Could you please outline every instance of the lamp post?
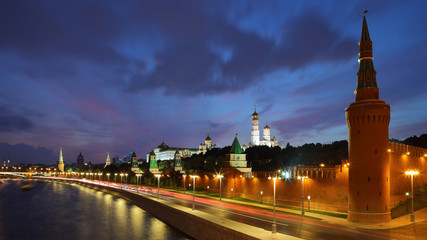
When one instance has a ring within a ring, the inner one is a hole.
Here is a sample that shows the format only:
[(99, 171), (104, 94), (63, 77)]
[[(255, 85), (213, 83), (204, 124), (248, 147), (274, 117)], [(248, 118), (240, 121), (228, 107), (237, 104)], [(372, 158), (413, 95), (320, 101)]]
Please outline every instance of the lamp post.
[(222, 196), (221, 192), (222, 186), (222, 178), (225, 176), (221, 175), (217, 175), (218, 180), (219, 178), (220, 184), (220, 201), (222, 201)]
[(126, 178), (126, 186), (128, 183), (128, 173), (125, 174)]
[(409, 210), (409, 203), (408, 198), (410, 195), (410, 193), (408, 192), (405, 193), (406, 197), (407, 207), (407, 213)]
[(183, 176), (184, 180), (184, 193), (185, 195), (186, 185), (186, 176), (188, 175), (184, 174)]
[(420, 173), (417, 171), (412, 170), (410, 171), (406, 171), (405, 174), (407, 175), (411, 175), (411, 222), (415, 222), (414, 205), (414, 199), (413, 182), (413, 177), (414, 175), (418, 175)]
[(137, 180), (136, 186), (137, 192), (138, 194), (139, 182), (140, 177), (141, 179), (142, 174), (136, 174)]
[(305, 176), (302, 176), (304, 177), (298, 176), (298, 179), (302, 179), (302, 210), (301, 215), (303, 216), (305, 215), (304, 208), (304, 179), (309, 177)]
[(117, 177), (118, 173), (114, 173), (115, 177), (115, 183), (117, 183)]
[[(276, 233), (277, 231), (276, 218), (275, 214), (276, 210), (276, 179), (279, 177), (272, 177), (274, 178), (269, 177), (268, 180), (273, 179), (274, 192), (273, 205), (273, 220), (272, 229), (272, 233)], [(280, 180), (280, 177), (279, 178)]]
[(155, 174), (156, 178), (157, 176), (158, 182), (158, 199), (160, 195), (159, 191), (160, 185), (160, 179), (161, 175), (159, 174)]
[(193, 179), (193, 197), (192, 210), (195, 210), (195, 179), (199, 176), (195, 175), (191, 175), (191, 176)]
[(108, 186), (110, 182), (110, 173), (105, 174), (107, 175), (108, 181)]
[(121, 180), (121, 185), (123, 181), (122, 180), (122, 179), (124, 175), (123, 173), (120, 174)]
[(306, 197), (308, 198), (308, 211), (310, 211), (310, 201), (311, 197), (310, 196)]

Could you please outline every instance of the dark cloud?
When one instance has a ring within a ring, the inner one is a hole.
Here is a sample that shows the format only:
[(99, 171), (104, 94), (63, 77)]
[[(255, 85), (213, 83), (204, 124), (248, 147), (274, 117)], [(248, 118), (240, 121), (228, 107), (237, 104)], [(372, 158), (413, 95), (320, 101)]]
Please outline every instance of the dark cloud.
[[(82, 6), (77, 3), (57, 3), (38, 1), (3, 1), (0, 5), (0, 27), (2, 34), (0, 41), (0, 49), (6, 51), (11, 50), (19, 54), (25, 58), (29, 58), (35, 61), (46, 60), (54, 58), (56, 60), (61, 59), (76, 58), (77, 61), (85, 60), (89, 60), (93, 63), (102, 64), (120, 64), (127, 63), (127, 60), (111, 46), (120, 36), (117, 23), (118, 18), (107, 4), (101, 4), (89, 3)], [(51, 70), (49, 66), (45, 66), (46, 70)], [(53, 12), (51, 8), (56, 8)]]
[(3, 107), (0, 107), (0, 132), (15, 132), (27, 131), (31, 130), (34, 126), (34, 124), (27, 118), (23, 116), (17, 114)]
[[(315, 62), (333, 62), (345, 60), (352, 56), (356, 40), (344, 38), (331, 28), (327, 20), (318, 12), (308, 11), (284, 23), (282, 35), (279, 42), (262, 37), (256, 33), (243, 30), (235, 23), (230, 22), (220, 13), (211, 12), (210, 4), (193, 1), (187, 3), (155, 1), (148, 1), (116, 5), (112, 2), (96, 1), (84, 4), (71, 2), (53, 3), (40, 1), (3, 1), (0, 6), (0, 27), (2, 34), (0, 41), (0, 49), (11, 50), (25, 58), (34, 61), (51, 59), (67, 61), (74, 59), (74, 65), (81, 62), (94, 64), (103, 67), (106, 71), (101, 78), (107, 78), (123, 87), (123, 82), (127, 83), (125, 90), (141, 91), (155, 88), (164, 89), (167, 94), (187, 96), (235, 91), (245, 89), (256, 81), (261, 81), (266, 74), (282, 69), (297, 70)], [(137, 50), (125, 44), (130, 41), (140, 42), (150, 52), (138, 57)], [(38, 67), (39, 71), (53, 72), (51, 61), (45, 61), (44, 66)], [(154, 48), (156, 36), (164, 41), (164, 47)], [(147, 71), (147, 58), (152, 60), (155, 67), (153, 71)], [(122, 52), (122, 47), (129, 48), (127, 53)], [(87, 65), (88, 68), (95, 68), (95, 65)], [(129, 52), (137, 55), (130, 57)]]
[[(161, 19), (157, 16), (148, 16), (144, 14), (146, 21), (150, 20), (152, 24), (161, 28), (169, 38), (168, 46), (153, 56), (157, 66), (153, 72), (149, 74), (135, 73), (132, 77), (129, 88), (135, 91), (156, 88), (163, 88), (167, 94), (190, 96), (197, 94), (214, 94), (224, 92), (238, 91), (246, 88), (256, 81), (262, 81), (263, 76), (272, 72), (282, 69), (297, 70), (315, 62), (337, 62), (349, 59), (354, 55), (357, 40), (342, 37), (330, 27), (326, 19), (316, 12), (312, 11), (294, 18), (286, 24), (279, 45), (271, 39), (266, 39), (252, 32), (246, 32), (231, 23), (211, 15), (203, 15), (198, 11), (193, 11), (181, 7), (168, 12), (172, 17)], [(218, 53), (214, 51), (212, 45), (223, 50)], [(224, 54), (230, 55), (224, 60)], [(161, 17), (164, 10), (159, 10)]]
[[(310, 133), (312, 131), (323, 131), (328, 129), (334, 127), (345, 124), (345, 104), (337, 103), (338, 104), (331, 105), (327, 107), (302, 107), (295, 110), (290, 116), (292, 116), (281, 120), (275, 121), (272, 124), (273, 127), (279, 130), (280, 134), (279, 135), (285, 136), (288, 138), (298, 138), (298, 135)], [(310, 136), (311, 138), (316, 136)]]

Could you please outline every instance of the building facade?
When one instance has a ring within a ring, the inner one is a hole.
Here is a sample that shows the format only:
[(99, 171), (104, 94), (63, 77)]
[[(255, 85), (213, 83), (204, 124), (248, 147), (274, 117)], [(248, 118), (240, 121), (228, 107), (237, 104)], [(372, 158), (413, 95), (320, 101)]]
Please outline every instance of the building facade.
[(247, 173), (247, 176), (251, 176), (252, 169), (248, 167), (247, 166), (246, 155), (243, 151), (239, 142), (236, 133), (236, 135), (233, 141), (231, 149), (229, 154), (226, 155), (226, 163), (227, 167), (236, 169), (242, 173)]
[(204, 143), (202, 143), (199, 145), (199, 149), (198, 154), (202, 153), (203, 154), (204, 154), (209, 150), (216, 147), (216, 144), (212, 145), (212, 140), (209, 135), (208, 133), (208, 135), (204, 141)]
[[(194, 154), (197, 154), (199, 151), (199, 149), (195, 148), (172, 147), (170, 147), (163, 142), (160, 145), (152, 151), (156, 156), (156, 159), (161, 161), (166, 160), (173, 160), (175, 156), (176, 151), (180, 152), (181, 157), (190, 157)], [(149, 159), (151, 154), (147, 154), (147, 162)]]

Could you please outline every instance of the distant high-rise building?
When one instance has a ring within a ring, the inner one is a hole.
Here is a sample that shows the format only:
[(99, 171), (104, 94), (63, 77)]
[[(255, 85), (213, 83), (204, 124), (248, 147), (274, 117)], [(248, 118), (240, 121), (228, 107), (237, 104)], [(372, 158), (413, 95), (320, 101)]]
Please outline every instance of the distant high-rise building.
[(367, 22), (365, 16), (366, 11), (363, 15), (363, 19), (361, 39), (359, 43), (359, 69), (357, 75), (357, 88), (355, 92), (355, 101), (346, 110), (346, 120), (348, 128), (349, 159), (348, 204), (348, 212), (347, 219), (352, 222), (371, 223), (387, 222), (391, 220), (390, 207), (390, 162), (387, 150), (388, 149), (389, 135), (390, 107), (385, 101), (379, 99), (379, 90), (376, 79), (376, 72), (373, 65), (372, 44), (369, 34)]
[(58, 164), (58, 169), (60, 172), (64, 172), (64, 163), (62, 153), (62, 147), (60, 147), (60, 153), (59, 160), (57, 166)]

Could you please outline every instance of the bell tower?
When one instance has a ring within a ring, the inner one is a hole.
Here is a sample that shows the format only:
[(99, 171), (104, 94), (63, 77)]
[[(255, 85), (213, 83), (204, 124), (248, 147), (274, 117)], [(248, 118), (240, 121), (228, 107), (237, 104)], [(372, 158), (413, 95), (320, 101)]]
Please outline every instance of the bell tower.
[(256, 107), (255, 105), (255, 110), (253, 114), (252, 115), (252, 122), (251, 139), (251, 146), (257, 146), (260, 144), (259, 127), (259, 116), (257, 112), (256, 111)]
[(346, 110), (346, 121), (348, 128), (349, 167), (348, 210), (348, 221), (364, 223), (374, 223), (387, 222), (391, 220), (390, 209), (390, 164), (387, 149), (389, 137), (390, 107), (385, 101), (379, 99), (379, 90), (376, 80), (376, 72), (373, 65), (372, 44), (369, 34), (367, 22), (365, 16), (366, 10), (363, 15), (363, 19), (361, 39), (359, 43), (359, 67), (357, 75), (357, 87), (355, 91), (355, 101)]

